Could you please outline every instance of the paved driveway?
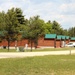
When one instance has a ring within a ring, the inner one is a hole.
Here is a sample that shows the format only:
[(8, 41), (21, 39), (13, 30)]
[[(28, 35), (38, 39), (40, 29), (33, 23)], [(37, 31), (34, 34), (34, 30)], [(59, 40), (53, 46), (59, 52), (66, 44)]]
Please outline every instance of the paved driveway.
[(75, 50), (70, 50), (72, 51), (68, 50), (66, 51), (50, 51), (38, 52), (1, 52), (0, 54), (0, 58), (12, 58), (21, 57), (19, 58), (23, 57), (27, 57), (38, 56), (51, 55), (64, 55), (75, 54)]

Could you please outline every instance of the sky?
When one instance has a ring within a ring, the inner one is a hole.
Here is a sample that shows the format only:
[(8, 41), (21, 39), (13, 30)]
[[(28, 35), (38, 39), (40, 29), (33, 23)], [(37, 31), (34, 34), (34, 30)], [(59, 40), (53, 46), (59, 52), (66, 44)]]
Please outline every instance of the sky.
[(69, 27), (74, 27), (75, 25), (75, 0), (0, 0), (0, 12), (4, 11), (7, 12), (9, 8), (10, 9), (14, 7), (17, 8), (21, 8), (22, 12), (23, 10), (23, 15), (25, 15), (25, 18), (29, 19), (29, 18), (34, 16), (39, 15), (41, 19), (42, 19), (46, 22), (50, 20), (51, 22), (55, 20), (56, 21), (60, 24), (62, 28), (67, 29), (71, 28)]

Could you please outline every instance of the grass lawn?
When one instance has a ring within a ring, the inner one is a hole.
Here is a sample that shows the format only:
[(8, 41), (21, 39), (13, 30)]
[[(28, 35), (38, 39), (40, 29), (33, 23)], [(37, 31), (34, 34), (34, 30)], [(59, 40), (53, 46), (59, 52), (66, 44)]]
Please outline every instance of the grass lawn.
[[(8, 49), (0, 49), (0, 52), (8, 52)], [(16, 50), (14, 49), (10, 49), (9, 52), (16, 52)]]
[(34, 52), (39, 51), (56, 51), (67, 50), (75, 50), (75, 47), (66, 47), (62, 48), (52, 48), (40, 49), (33, 50)]
[[(75, 50), (75, 48), (73, 47), (67, 47), (63, 48), (52, 48), (40, 49), (33, 49), (32, 52), (36, 52), (43, 51), (55, 51), (68, 50)], [(8, 50), (6, 49), (0, 49), (0, 52), (8, 52)], [(16, 49), (10, 49), (9, 52), (17, 52)], [(30, 50), (26, 50), (25, 52), (30, 52), (32, 50), (28, 49)]]
[(75, 75), (75, 55), (59, 55), (61, 56), (57, 55), (59, 56), (44, 56), (34, 57), (20, 58), (5, 59), (0, 59), (0, 75)]

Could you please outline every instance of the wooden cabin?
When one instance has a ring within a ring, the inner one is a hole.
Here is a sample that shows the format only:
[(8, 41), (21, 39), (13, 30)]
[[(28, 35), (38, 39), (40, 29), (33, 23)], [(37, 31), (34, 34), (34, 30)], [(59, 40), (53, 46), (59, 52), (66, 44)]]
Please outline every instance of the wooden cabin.
[(75, 42), (75, 37), (71, 37), (70, 40), (70, 42)]
[(61, 41), (62, 36), (61, 35), (57, 35), (56, 40), (56, 48), (60, 48), (62, 46)]
[(56, 47), (56, 34), (46, 34), (45, 37), (39, 38), (38, 42), (38, 46), (43, 47), (54, 47), (52, 48)]

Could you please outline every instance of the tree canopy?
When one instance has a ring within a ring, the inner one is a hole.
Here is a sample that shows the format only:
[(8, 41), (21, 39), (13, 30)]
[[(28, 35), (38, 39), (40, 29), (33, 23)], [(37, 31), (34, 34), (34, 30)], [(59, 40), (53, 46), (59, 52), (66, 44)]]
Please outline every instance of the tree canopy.
[(36, 15), (37, 16), (30, 17), (30, 19), (29, 20), (25, 18), (24, 14), (23, 16), (23, 11), (19, 8), (11, 8), (13, 9), (9, 9), (6, 13), (4, 11), (0, 12), (0, 42), (2, 39), (6, 39), (8, 42), (8, 48), (10, 45), (10, 41), (13, 41), (18, 40), (18, 34), (19, 36), (19, 34), (23, 36), (20, 38), (19, 39), (23, 39), (26, 38), (30, 40), (31, 44), (32, 44), (33, 41), (35, 44), (35, 46), (39, 43), (37, 42), (39, 37), (42, 36), (44, 36), (46, 34), (53, 34), (62, 35), (75, 36), (74, 32), (75, 34), (75, 27), (73, 27), (67, 30), (68, 29), (63, 29), (60, 24), (56, 21), (54, 20), (52, 23), (50, 20), (47, 22), (46, 22), (42, 19), (40, 19), (40, 16)]

